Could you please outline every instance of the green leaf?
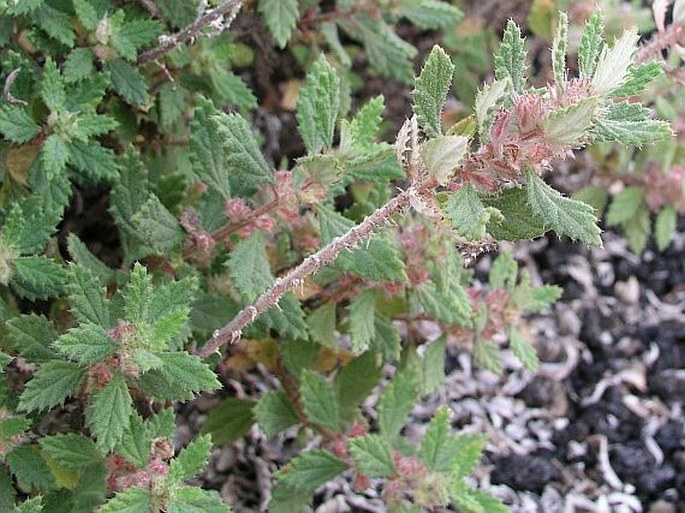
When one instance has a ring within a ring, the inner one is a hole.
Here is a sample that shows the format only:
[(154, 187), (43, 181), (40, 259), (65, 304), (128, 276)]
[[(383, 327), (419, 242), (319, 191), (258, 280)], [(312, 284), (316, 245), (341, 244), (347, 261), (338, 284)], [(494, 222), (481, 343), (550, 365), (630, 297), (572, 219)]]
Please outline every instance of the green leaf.
[(2, 351), (0, 351), (0, 372), (2, 372), (6, 366), (10, 364), (14, 358), (14, 357), (9, 355)]
[(354, 418), (361, 403), (366, 399), (373, 389), (380, 382), (382, 370), (378, 364), (376, 353), (369, 351), (354, 359), (340, 370), (335, 378), (334, 385), (336, 389), (340, 408), (340, 418), (347, 422), (351, 422)]
[(613, 46), (609, 49), (605, 46), (602, 51), (594, 74), (591, 83), (592, 88), (598, 95), (606, 95), (624, 85), (628, 77), (628, 72), (633, 60), (634, 55), (637, 50), (637, 44), (639, 37), (636, 29), (626, 30), (619, 39), (615, 41)]
[(149, 308), (152, 298), (152, 278), (148, 273), (146, 267), (137, 262), (132, 269), (129, 280), (122, 292), (125, 301), (124, 312), (126, 320), (135, 323), (139, 323), (147, 321)]
[(47, 464), (41, 455), (40, 451), (37, 446), (29, 445), (25, 445), (14, 448), (5, 458), (11, 472), (15, 475), (20, 487), (34, 487), (46, 491), (50, 489), (54, 484), (54, 478)]
[(222, 141), (220, 145), (224, 154), (226, 168), (230, 170), (230, 182), (232, 194), (243, 195), (253, 192), (260, 187), (273, 181), (273, 172), (261, 152), (254, 134), (248, 121), (238, 114), (228, 114), (220, 113), (211, 117), (216, 123), (215, 127)]
[(606, 188), (602, 186), (597, 186), (593, 187), (585, 187), (577, 191), (573, 195), (573, 199), (577, 200), (590, 205), (594, 208), (595, 213), (598, 217), (601, 216), (605, 209), (608, 201), (608, 193)]
[(111, 451), (120, 441), (129, 425), (133, 410), (132, 398), (129, 392), (125, 377), (119, 372), (114, 372), (112, 378), (103, 389), (95, 393), (86, 413), (87, 421), (97, 441), (97, 448), (104, 453)]
[(391, 319), (384, 315), (378, 314), (375, 319), (375, 330), (376, 334), (373, 341), (371, 348), (374, 352), (381, 354), (385, 360), (399, 360), (401, 349), (401, 339), (396, 326), (392, 323)]
[(451, 436), (452, 428), (449, 418), (449, 410), (445, 407), (441, 407), (433, 418), (430, 423), (421, 444), (418, 456), (430, 471), (441, 472), (449, 471), (452, 465), (456, 452), (456, 448), (454, 443), (455, 437)]
[(527, 73), (525, 40), (521, 37), (521, 30), (513, 20), (509, 20), (500, 45), (499, 51), (495, 56), (495, 76), (498, 81), (510, 77), (514, 91), (522, 93), (526, 84), (527, 79), (526, 75)]
[(99, 509), (99, 513), (150, 513), (152, 505), (152, 498), (149, 491), (140, 487), (131, 487), (117, 494)]
[(115, 452), (132, 463), (138, 468), (142, 468), (147, 466), (149, 462), (152, 442), (154, 436), (150, 436), (151, 434), (142, 419), (138, 414), (134, 413), (131, 417), (129, 425), (124, 431), (121, 439), (117, 445)]
[(326, 61), (322, 54), (314, 63), (308, 73), (304, 84), (300, 90), (297, 105), (297, 113), (298, 129), (303, 140), (308, 153), (313, 154), (319, 153), (323, 149), (328, 149), (332, 147), (335, 127), (340, 107), (340, 80), (335, 71)]
[(76, 362), (87, 365), (96, 363), (102, 361), (116, 352), (119, 348), (116, 342), (111, 338), (107, 334), (101, 326), (95, 324), (87, 323), (71, 329), (66, 333), (60, 336), (57, 340), (54, 345), (60, 352)]
[[(486, 228), (496, 211), (490, 207), (486, 207), (471, 184), (464, 184), (454, 193), (450, 195), (444, 206), (447, 215), (452, 225), (460, 235), (471, 241), (477, 241), (483, 239), (486, 233)], [(497, 215), (497, 219), (502, 216)]]
[(42, 6), (45, 0), (26, 0), (18, 2), (5, 2), (6, 6), (3, 9), (7, 9), (7, 14), (14, 16), (22, 15), (31, 13), (41, 6)]
[[(76, 234), (72, 233), (68, 235), (67, 244), (68, 251), (73, 260), (69, 267), (78, 267), (81, 271), (85, 270), (89, 274), (97, 280), (91, 283), (88, 278), (86, 281), (88, 287), (93, 287), (97, 290), (99, 284), (106, 284), (114, 281), (116, 274), (114, 270), (110, 268), (97, 258), (79, 238)], [(71, 288), (73, 280), (79, 281), (81, 279), (70, 274), (67, 286), (67, 291), (71, 294), (75, 294)], [(109, 322), (107, 318), (105, 322), (101, 322), (106, 328)], [(70, 299), (73, 308), (74, 299)], [(100, 289), (103, 294), (103, 299), (105, 289)]]
[(524, 306), (529, 312), (538, 312), (551, 305), (561, 297), (563, 290), (561, 287), (550, 285), (544, 285), (544, 286), (532, 288)]
[[(67, 289), (71, 306), (70, 310), (76, 319), (82, 322), (90, 322), (101, 326), (106, 329), (112, 328), (113, 324), (110, 320), (109, 302), (106, 298), (106, 288), (101, 286), (99, 280), (91, 270), (80, 265), (70, 263), (68, 274)], [(70, 248), (76, 247), (77, 242), (83, 244), (73, 233), (69, 240)]]
[(113, 89), (125, 99), (130, 104), (139, 106), (147, 103), (149, 99), (146, 80), (136, 67), (122, 59), (114, 59), (116, 60), (107, 61), (104, 65), (106, 71), (109, 71), (111, 78), (111, 82)]
[(255, 406), (253, 411), (256, 419), (261, 429), (263, 430), (267, 437), (271, 437), (299, 422), (299, 419), (295, 407), (284, 392), (280, 391), (270, 391), (263, 395)]
[(349, 445), (350, 451), (357, 467), (362, 473), (370, 477), (385, 477), (393, 475), (396, 471), (391, 454), (391, 448), (386, 439), (378, 435), (368, 435), (363, 437), (356, 437), (350, 440)]
[(352, 351), (358, 354), (366, 351), (369, 347), (375, 336), (376, 298), (378, 293), (373, 289), (367, 289), (351, 300), (349, 308), (349, 318), (351, 342)]
[(236, 287), (245, 297), (248, 301), (252, 301), (273, 284), (273, 280), (266, 250), (266, 244), (262, 232), (255, 230), (249, 238), (238, 243), (231, 253), (227, 266)]
[(474, 345), (474, 359), (477, 364), (496, 374), (501, 374), (503, 370), (503, 366), (500, 355), (499, 347), (492, 342), (487, 340), (477, 339)]
[(163, 383), (168, 387), (165, 397), (173, 398), (177, 400), (189, 400), (202, 391), (209, 391), (217, 389), (221, 386), (214, 373), (201, 359), (184, 351), (178, 352), (161, 352), (156, 355), (163, 360), (164, 364), (160, 370), (151, 371), (145, 375), (153, 373), (161, 373), (163, 377)]
[(457, 7), (446, 2), (438, 0), (422, 0), (419, 2), (414, 2), (400, 9), (400, 14), (408, 19), (415, 25), (422, 29), (448, 29), (456, 26), (463, 16), (462, 11)]
[(198, 488), (185, 486), (174, 489), (169, 499), (166, 510), (167, 513), (231, 513), (231, 509), (224, 504), (218, 493), (214, 490), (205, 490)]
[(489, 273), (489, 286), (494, 289), (499, 288), (503, 288), (508, 290), (512, 290), (516, 282), (518, 266), (511, 253), (508, 251), (500, 254), (493, 263)]
[(175, 459), (171, 461), (168, 477), (170, 485), (176, 485), (199, 474), (205, 467), (208, 461), (212, 446), (211, 435), (202, 435), (191, 442), (185, 450), (181, 451)]
[(650, 233), (650, 213), (646, 204), (642, 203), (639, 208), (630, 219), (621, 224), (628, 240), (628, 245), (632, 252), (640, 254), (644, 249)]
[(349, 131), (354, 145), (360, 146), (366, 148), (373, 146), (373, 140), (379, 133), (382, 121), (382, 115), (385, 108), (383, 96), (377, 96), (364, 104), (359, 110), (349, 124)]
[(675, 232), (677, 224), (677, 209), (672, 205), (667, 205), (658, 212), (654, 226), (654, 235), (658, 250), (663, 251), (667, 248), (671, 241)]
[[(26, 430), (28, 430), (32, 423), (32, 421), (23, 415), (17, 415), (7, 416), (7, 412), (3, 412), (4, 417), (0, 422), (0, 439), (6, 439), (24, 434)], [(3, 356), (8, 357), (4, 353), (0, 353)], [(10, 362), (12, 359), (10, 356), (9, 358)], [(6, 440), (2, 442), (7, 444)]]
[(617, 225), (630, 219), (636, 213), (643, 201), (643, 191), (642, 187), (634, 186), (628, 186), (623, 189), (612, 201), (607, 212), (606, 221), (608, 225)]
[(163, 31), (163, 27), (157, 20), (151, 19), (138, 19), (130, 21), (124, 23), (120, 30), (116, 33), (112, 39), (112, 46), (116, 49), (120, 56), (130, 61), (136, 60), (138, 49), (143, 46), (156, 40), (159, 34)]
[(45, 141), (40, 154), (44, 168), (50, 180), (63, 173), (66, 167), (67, 161), (69, 158), (69, 148), (62, 138), (56, 134), (51, 134)]
[(56, 64), (52, 58), (47, 58), (43, 70), (41, 85), (41, 96), (47, 107), (53, 112), (62, 109), (66, 102), (66, 93), (61, 76)]
[(34, 138), (39, 132), (40, 128), (26, 112), (24, 109), (13, 105), (6, 104), (0, 106), (0, 133), (7, 139), (12, 142), (19, 144), (23, 144)]
[(71, 135), (75, 138), (84, 141), (90, 138), (102, 135), (113, 130), (118, 127), (118, 122), (114, 119), (107, 116), (95, 114), (81, 114), (76, 119), (76, 126)]
[(509, 339), (511, 348), (516, 356), (526, 368), (532, 372), (536, 372), (539, 366), (539, 361), (536, 350), (529, 341), (525, 339), (521, 333), (513, 326), (509, 329)]
[(42, 497), (38, 496), (26, 500), (20, 505), (15, 508), (14, 513), (39, 513), (43, 511)]
[(217, 191), (225, 198), (230, 197), (230, 182), (226, 155), (228, 151), (223, 143), (223, 138), (219, 136), (216, 126), (217, 122), (213, 119), (219, 112), (210, 101), (200, 97), (191, 122), (191, 134), (189, 142), (190, 153), (189, 157), (193, 165), (193, 170), (201, 180)]
[(505, 99), (509, 96), (512, 86), (512, 81), (507, 75), (502, 79), (498, 80), (486, 85), (477, 93), (474, 105), (474, 110), (478, 126), (478, 131), (482, 142), (487, 141), (489, 128), (494, 118), (494, 114)]
[(550, 112), (544, 122), (546, 135), (549, 142), (554, 145), (575, 147), (582, 145), (594, 123), (598, 112), (599, 104), (597, 98), (590, 98), (581, 100), (565, 107)]
[(42, 411), (64, 403), (67, 397), (74, 395), (78, 390), (85, 372), (83, 368), (71, 362), (51, 361), (44, 364), (34, 373), (33, 377), (27, 384), (19, 400), (19, 411)]
[(335, 348), (339, 347), (336, 338), (336, 328), (337, 324), (336, 305), (335, 301), (329, 301), (312, 311), (307, 317), (307, 322), (310, 338), (314, 342), (328, 347)]
[(43, 5), (33, 13), (36, 24), (50, 36), (66, 46), (70, 48), (74, 45), (75, 36), (72, 27), (71, 20), (69, 15), (59, 10), (53, 8), (48, 5)]
[(559, 93), (563, 93), (566, 76), (566, 57), (568, 41), (568, 18), (566, 13), (560, 12), (557, 24), (557, 30), (553, 41), (552, 52), (552, 58), (553, 72), (556, 88)]
[(40, 445), (42, 450), (51, 458), (57, 461), (61, 467), (73, 470), (77, 470), (84, 469), (90, 465), (103, 462), (103, 458), (97, 450), (94, 442), (90, 439), (82, 435), (74, 433), (63, 433), (50, 436), (46, 436), (40, 439)]
[(445, 378), (445, 370), (446, 342), (444, 338), (441, 338), (429, 344), (428, 343), (422, 362), (422, 394), (430, 394), (436, 391), (443, 382)]
[(527, 192), (525, 188), (513, 187), (501, 191), (498, 196), (482, 198), (483, 203), (498, 210), (502, 214), (503, 219), (498, 218), (495, 222), (488, 223), (487, 230), (495, 240), (508, 240), (531, 239), (541, 236), (546, 232), (547, 228), (542, 220), (537, 218), (527, 200)]
[(138, 212), (133, 217), (132, 222), (138, 232), (138, 236), (153, 248), (158, 254), (164, 254), (182, 243), (185, 237), (183, 230), (175, 217), (162, 203), (157, 196), (151, 193), (148, 199)]
[(12, 342), (12, 346), (25, 358), (29, 361), (37, 363), (42, 363), (59, 358), (57, 354), (52, 348), (52, 344), (58, 335), (51, 322), (46, 317), (33, 314), (28, 315), (22, 315), (9, 319), (6, 323), (7, 332)]
[(380, 397), (377, 408), (378, 412), (378, 419), (381, 435), (390, 442), (394, 442), (406, 422), (418, 399), (418, 393), (419, 385), (416, 367), (409, 366), (399, 372), (384, 390)]
[(468, 138), (462, 136), (452, 135), (450, 136), (437, 136), (433, 139), (431, 139), (421, 145), (421, 153), (422, 159), (428, 170), (428, 176), (436, 180), (439, 185), (444, 186), (452, 179), (458, 167), (468, 151)]
[(532, 171), (526, 174), (528, 182), (527, 193), (528, 202), (532, 208), (535, 215), (542, 220), (552, 229), (560, 235), (567, 235), (573, 239), (577, 239), (590, 245), (601, 246), (602, 242), (592, 207), (583, 203), (565, 197), (548, 185)]
[(340, 429), (340, 415), (338, 399), (334, 386), (323, 377), (311, 370), (305, 368), (300, 375), (300, 393), (304, 411), (309, 421), (328, 428), (336, 432)]
[(412, 93), (414, 104), (413, 108), (420, 125), (429, 137), (438, 137), (442, 135), (442, 111), (446, 96), (452, 81), (455, 68), (450, 58), (443, 49), (436, 45), (432, 50), (419, 76), (415, 81), (415, 88)]
[(588, 79), (592, 78), (595, 72), (600, 54), (604, 45), (603, 32), (603, 18), (600, 11), (596, 11), (589, 19), (584, 28), (578, 51), (578, 63), (580, 79)]
[(251, 110), (257, 107), (257, 99), (252, 91), (241, 77), (219, 65), (215, 65), (210, 71), (210, 80), (213, 87), (219, 97), (229, 103), (234, 105), (240, 109)]
[(460, 435), (453, 438), (453, 450), (457, 455), (456, 459), (452, 463), (451, 471), (453, 479), (462, 479), (471, 475), (480, 461), (486, 442), (486, 437), (480, 434), (475, 435)]
[(267, 329), (273, 330), (284, 337), (288, 337), (294, 340), (303, 341), (308, 340), (307, 326), (305, 318), (305, 314), (299, 302), (291, 293), (282, 296), (277, 306), (269, 308), (261, 317), (261, 321), (266, 325)]
[(307, 490), (303, 491), (284, 485), (282, 481), (277, 481), (273, 489), (271, 499), (268, 505), (268, 511), (283, 513), (301, 513), (308, 510), (307, 508), (312, 501), (312, 496), (313, 492)]
[(298, 0), (259, 0), (258, 11), (264, 16), (266, 24), (277, 43), (280, 48), (285, 48), (299, 17)]
[(66, 277), (63, 267), (58, 264), (54, 261), (44, 256), (25, 256), (16, 258), (12, 261), (16, 274), (13, 278), (11, 284), (15, 291), (22, 296), (30, 300), (43, 299), (60, 294), (63, 290)]
[(91, 31), (95, 30), (101, 18), (100, 14), (91, 0), (72, 0), (75, 12), (82, 25), (87, 29)]
[(611, 95), (618, 98), (625, 98), (634, 96), (644, 91), (651, 82), (663, 74), (663, 64), (659, 61), (655, 60), (635, 66), (632, 66), (629, 70), (628, 77), (623, 85), (616, 90), (612, 91)]
[(175, 123), (181, 119), (186, 111), (187, 103), (187, 90), (179, 84), (165, 83), (160, 89), (158, 95), (158, 105), (160, 125), (162, 131), (167, 132), (171, 131)]
[(470, 300), (464, 288), (456, 280), (452, 280), (452, 282), (448, 288), (444, 289), (439, 289), (433, 281), (425, 281), (413, 290), (415, 297), (423, 309), (438, 320), (451, 324), (461, 326), (465, 326), (472, 313)]
[(73, 83), (78, 82), (86, 78), (90, 75), (94, 73), (93, 56), (94, 58), (93, 52), (91, 48), (75, 48), (70, 53), (65, 60), (63, 68), (63, 73), (64, 81), (68, 83)]
[(209, 411), (207, 418), (201, 429), (201, 432), (211, 434), (214, 445), (221, 445), (233, 442), (243, 437), (243, 435), (249, 431), (251, 427), (256, 421), (253, 411), (256, 404), (254, 401), (230, 397), (221, 401)]
[(119, 158), (111, 149), (103, 147), (97, 142), (92, 140), (86, 141), (72, 140), (69, 144), (69, 164), (74, 168), (81, 172), (90, 182), (112, 181), (118, 178), (119, 164), (117, 160)]
[(307, 491), (312, 492), (320, 486), (348, 468), (347, 464), (337, 458), (328, 452), (323, 450), (310, 450), (299, 455), (290, 462), (286, 468), (278, 473), (279, 483), (283, 483), (283, 485), (298, 491)]

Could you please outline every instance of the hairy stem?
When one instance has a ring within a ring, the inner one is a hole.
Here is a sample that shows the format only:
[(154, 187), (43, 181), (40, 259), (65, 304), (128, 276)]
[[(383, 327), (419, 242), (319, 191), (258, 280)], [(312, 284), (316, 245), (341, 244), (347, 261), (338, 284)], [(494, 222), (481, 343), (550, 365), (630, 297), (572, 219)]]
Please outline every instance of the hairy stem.
[(239, 340), (243, 329), (254, 322), (256, 318), (278, 302), (283, 295), (301, 285), (305, 279), (319, 270), (322, 266), (332, 263), (343, 250), (350, 250), (357, 247), (359, 243), (369, 237), (379, 228), (385, 225), (394, 214), (402, 212), (409, 206), (411, 197), (417, 192), (411, 186), (371, 214), (361, 223), (352, 228), (343, 235), (336, 238), (323, 248), (303, 260), (301, 264), (294, 268), (283, 277), (277, 278), (271, 287), (266, 291), (253, 303), (242, 310), (223, 328), (214, 332), (213, 336), (195, 353), (202, 358), (206, 358), (214, 353), (222, 346), (226, 344), (231, 344)]
[(177, 48), (183, 44), (199, 36), (202, 29), (228, 14), (228, 19), (223, 29), (228, 27), (235, 17), (242, 6), (243, 0), (229, 0), (223, 4), (207, 12), (200, 16), (190, 25), (176, 34), (168, 37), (160, 38), (160, 44), (156, 47), (141, 54), (138, 59), (138, 64), (145, 64), (156, 60), (163, 55)]

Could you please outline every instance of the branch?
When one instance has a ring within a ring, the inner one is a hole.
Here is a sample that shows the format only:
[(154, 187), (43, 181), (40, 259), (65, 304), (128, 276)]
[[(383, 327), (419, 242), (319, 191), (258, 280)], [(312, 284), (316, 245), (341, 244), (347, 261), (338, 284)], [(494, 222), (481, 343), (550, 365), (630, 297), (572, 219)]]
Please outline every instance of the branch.
[(257, 317), (276, 304), (284, 294), (292, 290), (303, 283), (304, 279), (318, 271), (320, 267), (332, 263), (344, 249), (350, 250), (357, 247), (359, 243), (370, 236), (379, 228), (385, 225), (394, 214), (402, 212), (409, 206), (411, 198), (418, 192), (413, 187), (409, 187), (370, 215), (361, 223), (352, 228), (342, 236), (336, 238), (317, 252), (304, 259), (300, 265), (293, 269), (281, 278), (277, 278), (271, 287), (266, 291), (252, 304), (244, 308), (223, 328), (214, 332), (213, 336), (195, 353), (202, 358), (206, 358), (215, 353), (222, 345), (235, 343), (240, 339), (242, 330), (253, 322)]
[(141, 54), (137, 61), (139, 65), (145, 64), (156, 60), (163, 55), (177, 48), (183, 44), (199, 36), (202, 29), (220, 19), (224, 16), (228, 14), (228, 18), (223, 27), (224, 30), (229, 27), (242, 6), (243, 0), (230, 0), (225, 3), (213, 9), (198, 17), (192, 24), (173, 36), (160, 37), (160, 45)]

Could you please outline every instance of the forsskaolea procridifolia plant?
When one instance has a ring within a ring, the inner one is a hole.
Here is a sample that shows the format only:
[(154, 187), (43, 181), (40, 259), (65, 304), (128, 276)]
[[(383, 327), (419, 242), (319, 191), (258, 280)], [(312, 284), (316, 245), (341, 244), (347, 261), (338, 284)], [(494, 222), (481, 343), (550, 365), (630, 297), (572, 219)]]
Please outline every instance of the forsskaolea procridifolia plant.
[[(597, 141), (639, 145), (671, 138), (671, 128), (632, 99), (662, 71), (658, 63), (634, 63), (639, 35), (628, 30), (610, 44), (604, 41), (600, 14), (587, 21), (578, 52), (578, 77), (566, 70), (568, 19), (561, 13), (552, 49), (554, 81), (544, 88), (532, 88), (521, 29), (510, 21), (495, 57), (495, 78), (476, 94), (473, 114), (446, 128), (441, 115), (454, 75), (453, 61), (439, 46), (434, 47), (414, 83), (411, 114), (392, 144), (379, 141), (385, 99), (376, 97), (348, 116), (349, 92), (331, 58), (311, 52), (310, 65), (296, 104), (297, 127), (306, 152), (289, 166), (274, 166), (263, 154), (248, 113), (258, 102), (239, 75), (221, 65), (240, 62), (248, 50), (230, 38), (230, 28), (243, 2), (231, 1), (198, 12), (179, 1), (137, 2), (23, 0), (2, 2), (0, 21), (4, 90), (0, 114), (3, 161), (0, 246), (3, 381), (0, 408), (0, 510), (28, 512), (229, 511), (217, 493), (185, 483), (204, 470), (213, 444), (237, 440), (256, 423), (269, 438), (295, 426), (321, 440), (317, 448), (301, 452), (277, 473), (269, 511), (303, 511), (321, 485), (345, 472), (360, 492), (376, 482), (390, 511), (418, 511), (451, 504), (468, 513), (507, 511), (501, 501), (467, 482), (487, 441), (482, 435), (452, 433), (448, 410), (440, 409), (419, 442), (401, 434), (415, 403), (441, 386), (447, 342), (456, 331), (470, 340), (478, 364), (501, 372), (501, 337), (525, 366), (534, 370), (538, 361), (522, 316), (553, 304), (562, 291), (554, 285), (535, 286), (507, 252), (494, 260), (487, 289), (475, 289), (465, 263), (502, 240), (532, 239), (550, 231), (594, 246), (602, 243), (593, 207), (560, 194), (541, 178), (554, 163)], [(445, 28), (445, 14), (457, 20), (460, 11), (438, 1), (380, 2), (376, 13), (367, 2), (338, 1), (334, 11), (322, 11), (318, 1), (256, 2), (279, 46), (318, 30), (340, 65), (345, 61), (337, 30), (360, 42), (378, 73), (405, 66), (411, 56), (387, 53), (374, 37), (403, 46), (388, 24), (404, 16), (421, 27)], [(211, 410), (202, 432), (186, 448), (174, 448), (174, 405), (223, 386), (213, 369), (218, 364), (244, 368), (260, 363), (281, 385), (257, 398), (228, 398)], [(59, 248), (54, 234), (76, 190), (93, 184), (108, 189), (108, 209), (117, 231), (119, 267), (107, 265), (73, 232)], [(380, 393), (373, 422), (361, 413), (360, 405), (382, 381), (384, 364), (393, 363), (397, 371)], [(416, 323), (432, 320), (443, 335), (432, 342), (421, 339)], [(336, 208), (335, 199), (344, 196), (348, 207)]]

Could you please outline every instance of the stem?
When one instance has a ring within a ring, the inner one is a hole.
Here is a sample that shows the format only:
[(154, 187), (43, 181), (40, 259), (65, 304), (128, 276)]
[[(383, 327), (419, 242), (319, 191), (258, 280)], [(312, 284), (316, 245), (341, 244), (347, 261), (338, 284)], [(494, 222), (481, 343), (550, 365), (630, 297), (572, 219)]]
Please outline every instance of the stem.
[(402, 212), (409, 206), (411, 197), (417, 192), (413, 187), (409, 187), (370, 215), (361, 223), (352, 228), (342, 236), (336, 238), (323, 248), (303, 260), (302, 263), (281, 278), (277, 278), (271, 287), (266, 291), (252, 304), (244, 308), (223, 328), (214, 332), (213, 336), (195, 353), (202, 358), (207, 358), (218, 350), (222, 345), (235, 343), (240, 339), (242, 330), (253, 322), (260, 315), (269, 308), (277, 304), (282, 296), (303, 283), (304, 279), (318, 271), (320, 267), (332, 263), (343, 250), (356, 248), (359, 243), (370, 236), (379, 228), (385, 225), (394, 214)]
[(227, 14), (229, 15), (225, 28), (229, 27), (242, 5), (243, 0), (230, 0), (225, 3), (211, 10), (200, 16), (190, 25), (178, 33), (172, 36), (160, 38), (160, 45), (152, 49), (141, 54), (138, 59), (138, 65), (149, 63), (156, 60), (163, 55), (171, 51), (192, 39), (199, 36), (202, 29)]

